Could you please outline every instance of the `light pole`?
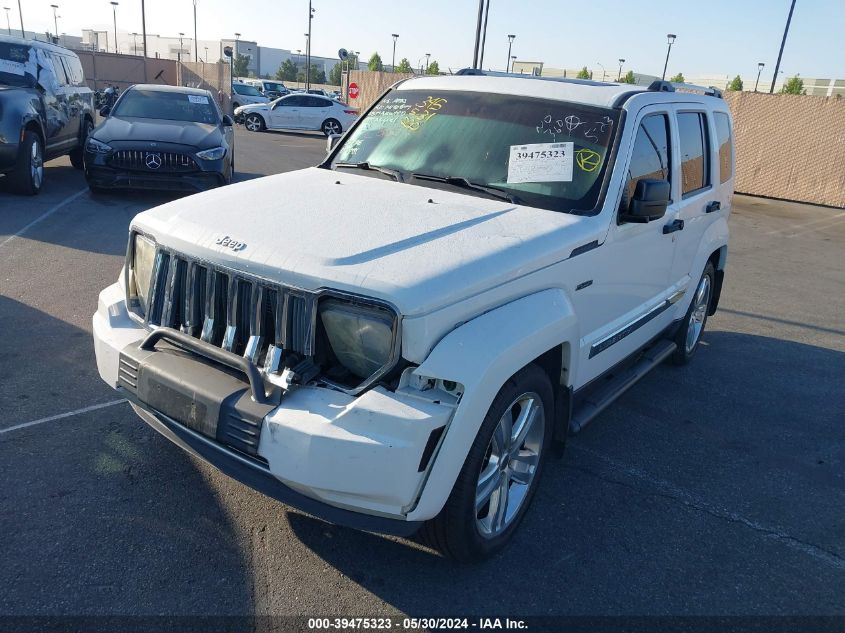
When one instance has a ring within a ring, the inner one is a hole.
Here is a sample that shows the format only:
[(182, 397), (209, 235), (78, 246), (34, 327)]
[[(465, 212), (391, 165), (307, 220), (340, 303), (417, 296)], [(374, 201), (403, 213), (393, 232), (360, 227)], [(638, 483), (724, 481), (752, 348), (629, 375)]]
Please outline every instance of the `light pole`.
[(22, 14), (21, 5), (21, 0), (18, 0), (19, 16), (20, 20), (21, 32), (21, 37), (25, 39), (25, 32)]
[(621, 82), (621, 71), (625, 60), (624, 58), (620, 58), (618, 59), (619, 65), (619, 69), (617, 78), (617, 82)]
[(239, 39), (241, 35), (240, 33), (235, 33), (235, 48), (231, 57), (231, 64), (232, 64), (230, 72), (232, 82), (234, 82), (234, 63), (238, 54)]
[(305, 43), (305, 63), (306, 69), (305, 67), (303, 75), (306, 79), (306, 91), (307, 89), (307, 82), (309, 78), (308, 76), (309, 56), (309, 48), (310, 48), (309, 44), (310, 38), (309, 33), (305, 33), (306, 42)]
[(56, 12), (59, 7), (55, 4), (51, 4), (50, 6), (53, 10), (54, 20), (54, 32), (56, 37), (58, 38), (57, 16)]
[(205, 52), (204, 63), (208, 63), (208, 48), (206, 45), (204, 48)]
[(395, 69), (395, 59), (396, 43), (399, 36), (398, 34), (393, 33), (392, 35), (391, 33), (393, 40), (393, 52), (392, 63), (391, 68), (392, 66), (392, 72), (396, 72)]
[(775, 68), (774, 70), (772, 82), (770, 90), (770, 94), (774, 92), (775, 83), (778, 75), (778, 70), (779, 70), (783, 52), (789, 29), (791, 20), (795, 6), (795, 0), (792, 0), (786, 24), (780, 48)]
[(194, 28), (194, 35), (195, 63), (198, 62), (198, 51), (197, 28), (197, 0), (193, 0), (193, 6)]
[(118, 53), (117, 29), (116, 22), (116, 8), (119, 4), (116, 0), (112, 0), (110, 3), (113, 7), (114, 32), (115, 38), (115, 53)]
[(311, 0), (309, 1), (308, 30), (306, 44), (306, 93), (310, 88), (311, 53), (311, 45), (312, 23), (315, 11), (316, 11), (312, 6)]
[(604, 66), (599, 62), (597, 62), (595, 63), (601, 67), (603, 72), (602, 75), (602, 81), (606, 80), (605, 79), (606, 74), (606, 70)]
[(672, 45), (676, 39), (676, 35), (672, 34), (667, 34), (667, 38), (668, 48), (662, 76), (662, 80), (665, 80), (666, 71), (667, 71), (669, 57), (671, 50)]
[(130, 33), (133, 37), (133, 49), (134, 55), (138, 56), (137, 55), (137, 39), (138, 33), (136, 32)]
[(509, 44), (508, 51), (508, 56), (506, 62), (506, 67), (505, 71), (510, 73), (510, 64), (512, 48), (512, 44), (516, 36), (516, 35), (512, 34), (507, 35)]
[(10, 7), (4, 7), (2, 8), (6, 11), (7, 23), (7, 32), (9, 36), (11, 36), (10, 19), (9, 15), (10, 17), (9, 11), (10, 13)]
[(483, 60), (485, 51), (486, 43), (486, 36), (489, 13), (490, 0), (486, 0), (482, 36), (480, 49), (479, 56), (479, 61), (478, 65), (479, 69), (483, 69)]
[(179, 50), (177, 53), (177, 61), (181, 63), (181, 54), (183, 47), (183, 41), (184, 33), (180, 31), (179, 36)]
[(761, 73), (765, 65), (763, 62), (759, 62), (758, 65), (758, 73), (757, 78), (755, 84), (754, 91), (756, 94), (758, 86)]
[(511, 68), (511, 72), (513, 72), (513, 65), (517, 57), (516, 55), (512, 55), (511, 58), (511, 65), (510, 63)]
[(425, 71), (427, 75), (429, 67), (429, 62), (431, 54), (430, 53), (426, 53), (425, 55), (426, 59), (426, 62)]
[(141, 0), (142, 16), (142, 34), (143, 52), (145, 59), (147, 56), (147, 41), (145, 21), (145, 1)]

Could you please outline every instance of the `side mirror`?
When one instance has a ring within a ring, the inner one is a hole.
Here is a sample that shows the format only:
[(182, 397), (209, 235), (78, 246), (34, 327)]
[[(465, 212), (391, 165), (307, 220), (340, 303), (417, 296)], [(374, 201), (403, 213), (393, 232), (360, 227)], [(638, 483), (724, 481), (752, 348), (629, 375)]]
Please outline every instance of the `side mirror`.
[(232, 127), (234, 124), (232, 117), (227, 114), (225, 114), (222, 118), (222, 125), (225, 127)]
[(341, 139), (341, 135), (335, 134), (331, 134), (327, 136), (327, 141), (326, 154), (330, 153), (335, 147)]
[(104, 117), (108, 117), (110, 113), (111, 109), (110, 106), (103, 106), (99, 111), (100, 116)]
[(658, 219), (664, 216), (671, 197), (671, 189), (669, 181), (656, 179), (642, 179), (637, 182), (627, 213), (620, 214), (620, 222), (627, 222), (644, 223)]

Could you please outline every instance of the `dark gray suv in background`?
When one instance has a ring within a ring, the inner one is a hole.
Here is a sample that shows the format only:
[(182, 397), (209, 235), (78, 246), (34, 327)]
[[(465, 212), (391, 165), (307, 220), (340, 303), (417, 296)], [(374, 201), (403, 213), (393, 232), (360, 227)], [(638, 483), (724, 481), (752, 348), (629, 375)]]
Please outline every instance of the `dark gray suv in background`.
[(74, 167), (83, 168), (83, 144), (94, 125), (93, 92), (85, 84), (82, 66), (76, 54), (65, 48), (48, 43), (0, 35), (0, 172), (14, 191), (31, 195), (39, 193), (44, 181), (44, 161), (68, 154)]

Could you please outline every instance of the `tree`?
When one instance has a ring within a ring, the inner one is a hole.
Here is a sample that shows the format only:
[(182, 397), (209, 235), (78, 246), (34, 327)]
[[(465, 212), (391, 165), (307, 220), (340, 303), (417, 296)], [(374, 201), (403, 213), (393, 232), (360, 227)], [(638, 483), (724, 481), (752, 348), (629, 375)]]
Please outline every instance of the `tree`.
[(407, 58), (402, 58), (399, 65), (395, 68), (395, 72), (402, 73), (412, 73), (413, 71), (411, 64)]
[(384, 69), (383, 63), (380, 55), (375, 51), (369, 60), (368, 65), (368, 69), (371, 71), (383, 71)]
[(345, 69), (345, 62), (339, 62), (334, 65), (330, 71), (327, 79), (327, 83), (333, 85), (341, 85), (341, 81), (343, 73)]
[(590, 74), (586, 66), (585, 66), (577, 73), (576, 78), (579, 79), (588, 79), (590, 78)]
[(632, 70), (629, 70), (626, 74), (621, 80), (621, 83), (631, 84), (635, 84), (637, 83), (636, 79)]
[(781, 89), (781, 93), (786, 94), (793, 94), (795, 95), (806, 94), (804, 87), (803, 80), (797, 75), (785, 81)]
[(729, 91), (743, 91), (743, 83), (739, 75), (738, 75), (728, 84), (727, 89)]
[(325, 73), (324, 68), (312, 63), (310, 73), (310, 83), (325, 84), (327, 79)]
[(428, 66), (426, 73), (430, 75), (437, 75), (440, 73), (438, 61), (431, 61)]
[(685, 79), (682, 73), (679, 72), (679, 73), (672, 77), (671, 77), (669, 81), (675, 83), (684, 83)]
[(250, 56), (245, 56), (237, 54), (234, 59), (234, 73), (236, 77), (244, 77), (248, 76), (249, 72), (248, 68), (250, 61)]
[(306, 78), (305, 79), (305, 74), (304, 70), (298, 70), (297, 73), (296, 77), (296, 81), (299, 83), (304, 83)]
[(280, 66), (275, 75), (275, 80), (286, 81), (295, 81), (297, 76), (298, 66), (290, 59), (286, 59)]

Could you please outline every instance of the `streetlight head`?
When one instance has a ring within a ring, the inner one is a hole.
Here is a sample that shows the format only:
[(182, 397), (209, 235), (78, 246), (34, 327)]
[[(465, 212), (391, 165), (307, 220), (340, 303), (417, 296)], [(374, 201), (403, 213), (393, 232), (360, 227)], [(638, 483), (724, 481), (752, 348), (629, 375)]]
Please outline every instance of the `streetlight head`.
[(50, 7), (54, 9), (58, 9), (59, 8), (58, 5), (54, 4), (51, 4)]
[(179, 32), (180, 37), (183, 37), (184, 35), (184, 33), (183, 32)]
[(394, 33), (393, 35), (392, 33), (392, 37), (395, 39), (399, 37), (399, 35)]
[(669, 33), (671, 34), (667, 34), (667, 40), (669, 44), (673, 43), (675, 40), (677, 35)]
[(765, 63), (761, 62), (758, 63), (758, 68), (761, 69), (765, 66)]
[(619, 60), (618, 60), (620, 64), (624, 63), (625, 61), (625, 59), (623, 58), (619, 58)]
[(512, 34), (508, 34), (507, 36), (510, 42), (511, 40), (511, 42), (515, 39), (516, 35)]
[(241, 33), (237, 33), (237, 32), (234, 34), (236, 38), (239, 38), (241, 35)]
[(115, 7), (118, 6), (119, 3), (116, 1), (113, 0), (109, 3)]

